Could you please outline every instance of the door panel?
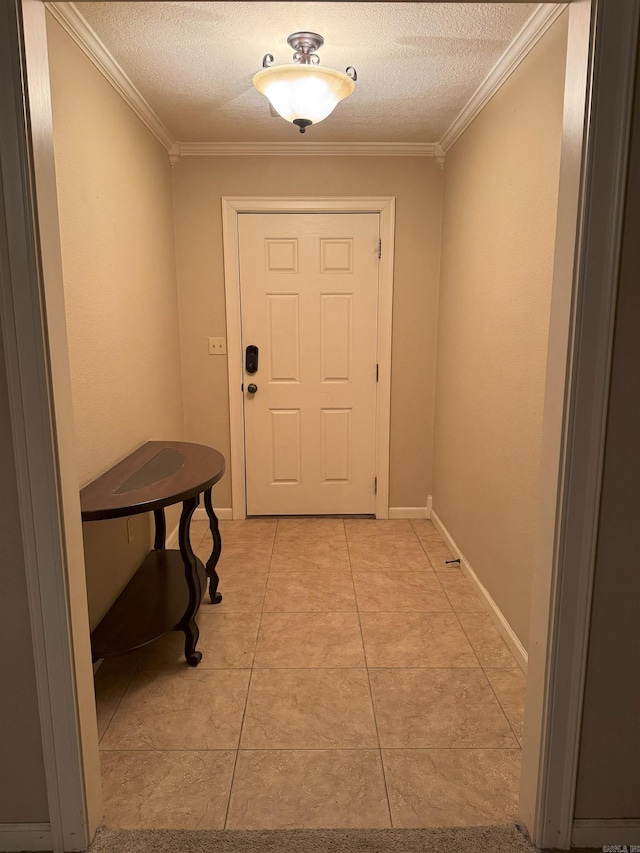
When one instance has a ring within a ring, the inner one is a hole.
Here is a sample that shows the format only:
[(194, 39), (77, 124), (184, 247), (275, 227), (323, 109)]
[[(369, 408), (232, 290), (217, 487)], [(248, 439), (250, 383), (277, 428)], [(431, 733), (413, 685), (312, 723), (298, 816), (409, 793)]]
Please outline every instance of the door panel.
[(321, 483), (351, 483), (351, 452), (352, 440), (351, 409), (323, 409), (321, 413), (322, 447), (322, 460)]
[(282, 483), (293, 484), (299, 484), (301, 479), (301, 452), (300, 411), (295, 409), (271, 409), (271, 440), (272, 462), (271, 483), (276, 484)]
[(300, 382), (299, 359), (300, 350), (299, 343), (299, 299), (297, 294), (267, 294), (267, 351), (269, 359), (269, 382)]
[(325, 383), (330, 382), (351, 382), (352, 338), (352, 308), (353, 296), (349, 294), (322, 294), (320, 298), (321, 346), (321, 381)]
[[(377, 311), (379, 214), (240, 214), (239, 219), (239, 249), (243, 348), (252, 344), (259, 348), (258, 372), (245, 375), (244, 390), (247, 514), (356, 514), (374, 512)], [(247, 391), (250, 382), (258, 386), (254, 394)]]

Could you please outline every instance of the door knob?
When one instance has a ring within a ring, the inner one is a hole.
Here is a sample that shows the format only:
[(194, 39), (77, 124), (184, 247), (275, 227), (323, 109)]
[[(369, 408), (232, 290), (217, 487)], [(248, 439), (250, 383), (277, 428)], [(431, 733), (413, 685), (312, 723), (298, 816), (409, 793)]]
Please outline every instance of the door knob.
[(258, 388), (256, 384), (252, 383), (247, 386), (247, 390), (249, 394), (254, 394), (257, 392)]

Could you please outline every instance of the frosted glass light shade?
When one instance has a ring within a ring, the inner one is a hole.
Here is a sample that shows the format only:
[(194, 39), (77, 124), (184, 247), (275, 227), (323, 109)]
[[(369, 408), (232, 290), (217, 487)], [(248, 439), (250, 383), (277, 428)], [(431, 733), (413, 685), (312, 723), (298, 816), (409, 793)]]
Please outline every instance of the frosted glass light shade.
[(354, 81), (345, 73), (333, 69), (307, 65), (282, 65), (262, 69), (254, 76), (253, 83), (257, 90), (266, 96), (280, 116), (292, 123), (297, 119), (305, 119), (315, 124), (326, 118), (340, 101), (351, 95), (355, 87)]

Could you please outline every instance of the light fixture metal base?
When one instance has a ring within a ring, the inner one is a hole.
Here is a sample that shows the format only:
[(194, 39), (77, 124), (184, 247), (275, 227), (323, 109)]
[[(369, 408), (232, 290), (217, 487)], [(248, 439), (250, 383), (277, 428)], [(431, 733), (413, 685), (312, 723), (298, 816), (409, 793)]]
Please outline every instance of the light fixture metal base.
[(324, 43), (324, 38), (316, 33), (303, 31), (291, 34), (288, 38), (287, 41), (294, 51), (304, 54), (309, 54), (313, 53), (322, 47)]
[(294, 119), (293, 124), (298, 127), (301, 134), (303, 134), (306, 132), (306, 128), (312, 125), (314, 123), (307, 119), (303, 119)]

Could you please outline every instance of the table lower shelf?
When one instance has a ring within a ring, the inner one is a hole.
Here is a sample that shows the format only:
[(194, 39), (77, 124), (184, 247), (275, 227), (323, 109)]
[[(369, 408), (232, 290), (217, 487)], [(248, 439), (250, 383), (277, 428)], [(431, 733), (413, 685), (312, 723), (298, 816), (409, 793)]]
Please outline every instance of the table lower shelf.
[[(92, 660), (125, 653), (140, 647), (175, 629), (187, 610), (189, 598), (184, 562), (179, 550), (155, 550), (150, 552), (111, 608), (91, 635)], [(205, 589), (207, 579), (204, 564), (196, 558), (197, 568), (201, 589)]]

